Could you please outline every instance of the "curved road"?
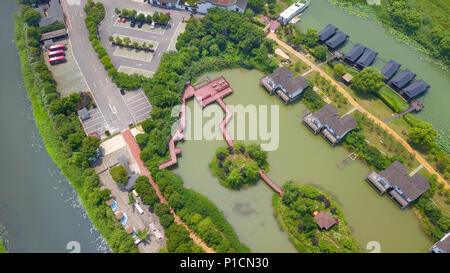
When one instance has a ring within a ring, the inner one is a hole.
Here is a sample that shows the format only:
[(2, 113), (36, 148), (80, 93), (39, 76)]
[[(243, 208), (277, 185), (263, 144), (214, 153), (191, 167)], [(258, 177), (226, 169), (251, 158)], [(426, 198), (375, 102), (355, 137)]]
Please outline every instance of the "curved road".
[(354, 107), (373, 121), (389, 133), (407, 149), (410, 153), (414, 155), (418, 162), (424, 166), (426, 170), (432, 174), (436, 174), (439, 181), (445, 185), (445, 188), (450, 188), (450, 187), (446, 180), (418, 153), (400, 136), (391, 128), (368, 111), (356, 102), (347, 91), (326, 73), (302, 54), (291, 47), (282, 41), (277, 38), (275, 34), (270, 32), (267, 37), (273, 40), (285, 49), (299, 58), (308, 65), (314, 70), (320, 73), (320, 75), (332, 83), (348, 100)]

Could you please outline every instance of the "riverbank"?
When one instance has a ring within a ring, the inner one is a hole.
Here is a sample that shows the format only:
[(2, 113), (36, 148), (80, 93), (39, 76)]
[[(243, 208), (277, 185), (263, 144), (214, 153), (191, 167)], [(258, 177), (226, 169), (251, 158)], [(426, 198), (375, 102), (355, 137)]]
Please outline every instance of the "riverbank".
[(411, 26), (407, 29), (408, 24), (397, 22), (403, 20), (402, 16), (408, 15), (399, 15), (398, 10), (387, 11), (393, 8), (384, 1), (381, 5), (368, 5), (367, 1), (351, 0), (338, 1), (336, 0), (327, 0), (334, 6), (340, 8), (352, 15), (362, 18), (366, 18), (371, 19), (382, 25), (386, 32), (393, 36), (397, 41), (407, 45), (421, 53), (434, 63), (440, 66), (444, 71), (448, 71), (450, 62), (448, 53), (445, 53), (445, 39), (450, 39), (446, 30), (450, 21), (445, 18), (445, 14), (449, 11), (441, 8), (441, 0), (430, 0), (429, 6), (426, 10), (421, 3), (416, 3), (413, 1), (395, 1), (404, 6), (400, 8), (404, 14), (410, 13)]
[[(64, 175), (70, 182), (81, 198), (81, 202), (89, 217), (95, 226), (105, 239), (113, 251), (137, 252), (137, 249), (130, 236), (127, 235), (120, 224), (115, 220), (111, 211), (106, 204), (97, 199), (102, 197), (98, 195), (99, 191), (98, 177), (92, 169), (84, 169), (74, 164), (72, 159), (67, 152), (66, 147), (59, 137), (44, 103), (41, 90), (34, 75), (34, 71), (29, 59), (26, 36), (27, 28), (21, 14), (19, 13), (15, 15), (15, 32), (14, 39), (16, 43), (21, 63), (21, 68), (26, 90), (33, 107), (33, 111), (35, 122), (48, 153)], [(128, 249), (124, 246), (126, 241)]]
[(0, 253), (8, 253), (8, 252), (4, 244), (2, 237), (0, 237)]

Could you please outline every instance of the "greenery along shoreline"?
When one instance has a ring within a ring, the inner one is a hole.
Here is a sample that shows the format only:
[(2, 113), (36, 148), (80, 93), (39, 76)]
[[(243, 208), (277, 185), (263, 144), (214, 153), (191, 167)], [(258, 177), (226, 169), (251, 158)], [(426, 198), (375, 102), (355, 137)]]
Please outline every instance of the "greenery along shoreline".
[(209, 166), (212, 172), (219, 180), (223, 186), (233, 189), (238, 189), (256, 184), (259, 179), (259, 168), (268, 171), (267, 152), (261, 150), (261, 145), (253, 144), (246, 146), (241, 142), (236, 142), (233, 148), (232, 146), (225, 147), (219, 147), (216, 152)]
[(416, 49), (428, 56), (433, 58), (435, 62), (442, 64), (442, 67), (447, 71), (450, 64), (450, 22), (449, 18), (450, 10), (450, 6), (443, 0), (429, 0), (425, 1), (413, 0), (381, 0), (381, 5), (368, 5), (367, 0), (344, 0), (340, 1), (332, 0), (327, 0), (332, 4), (343, 9), (353, 15), (360, 17), (366, 17), (373, 18), (387, 28), (391, 35), (401, 42), (411, 45)]
[[(331, 62), (327, 62), (322, 68), (326, 73), (340, 81), (342, 75), (346, 72), (354, 76), (352, 83), (349, 87), (343, 86), (355, 99), (367, 104), (363, 106), (376, 116), (377, 106), (376, 102), (366, 102), (379, 97), (390, 109), (397, 113), (409, 107), (395, 92), (389, 89), (384, 86), (384, 77), (378, 69), (370, 66), (365, 68), (360, 72), (350, 67), (346, 67), (340, 63), (335, 64)], [(402, 121), (401, 135), (404, 129), (408, 131), (406, 140), (430, 162), (432, 163), (434, 168), (447, 180), (450, 176), (450, 157), (448, 154), (448, 138), (444, 136), (440, 136), (430, 123), (414, 118), (410, 113), (404, 116), (390, 123), (390, 124)], [(320, 57), (325, 60), (329, 53), (317, 55), (316, 49), (324, 46), (317, 45), (318, 33), (316, 29), (308, 29), (305, 34), (295, 26), (291, 24), (277, 30), (277, 34), (281, 36), (289, 44), (296, 48), (304, 48), (316, 58)], [(337, 88), (316, 72), (313, 72), (305, 77), (311, 82), (311, 86), (315, 85), (329, 96), (339, 110), (346, 112), (350, 109), (348, 100), (337, 92)], [(309, 102), (305, 103), (314, 111), (325, 102), (318, 96), (311, 96), (312, 90), (309, 95), (307, 90), (304, 97), (308, 100), (313, 99)]]
[(21, 68), (27, 93), (33, 107), (35, 122), (49, 155), (80, 196), (82, 204), (92, 222), (114, 252), (138, 252), (137, 248), (130, 236), (125, 232), (121, 224), (115, 219), (111, 209), (106, 206), (105, 200), (109, 197), (110, 191), (100, 189), (100, 184), (98, 176), (93, 169), (88, 167), (87, 159), (95, 154), (99, 143), (92, 138), (86, 137), (81, 132), (81, 124), (76, 116), (73, 103), (70, 98), (59, 98), (54, 80), (43, 60), (38, 39), (40, 35), (37, 26), (38, 20), (29, 20), (25, 24), (25, 18), (31, 18), (24, 15), (32, 13), (30, 6), (21, 5), (18, 14), (15, 14), (15, 30), (14, 35), (21, 63)]
[(0, 238), (0, 254), (3, 253), (8, 253), (8, 252), (3, 242), (3, 240), (1, 236)]
[[(178, 119), (171, 116), (172, 108), (181, 102), (181, 94), (187, 81), (194, 79), (204, 72), (235, 67), (256, 68), (269, 73), (277, 67), (272, 61), (266, 58), (268, 52), (273, 49), (273, 43), (264, 37), (263, 31), (240, 14), (219, 9), (210, 9), (207, 16), (201, 21), (194, 19), (188, 20), (185, 32), (178, 37), (177, 53), (164, 53), (159, 66), (152, 78), (121, 73), (117, 73), (114, 67), (109, 65), (108, 55), (98, 40), (98, 26), (104, 17), (104, 7), (102, 3), (89, 0), (84, 9), (87, 15), (85, 20), (89, 33), (89, 37), (100, 59), (104, 59), (103, 64), (115, 83), (122, 89), (133, 89), (142, 87), (153, 107), (150, 118), (141, 123), (146, 133), (137, 136), (137, 141), (141, 148), (141, 158), (149, 168), (153, 178), (158, 185), (165, 198), (176, 213), (199, 237), (217, 252), (250, 252), (249, 248), (239, 241), (238, 237), (219, 209), (206, 197), (190, 189), (185, 188), (181, 179), (168, 170), (159, 170), (158, 164), (168, 159), (168, 143), (171, 126)], [(221, 32), (222, 27), (227, 29)], [(184, 242), (176, 242), (180, 245)]]
[[(275, 194), (273, 200), (274, 214), (281, 228), (288, 233), (289, 238), (299, 253), (337, 253), (360, 252), (362, 251), (353, 236), (350, 229), (347, 225), (345, 218), (339, 205), (327, 194), (312, 186), (296, 184), (290, 180), (283, 185), (284, 195), (281, 197)], [(328, 212), (333, 218), (337, 219), (336, 223), (327, 230), (319, 228), (312, 214), (319, 211)]]

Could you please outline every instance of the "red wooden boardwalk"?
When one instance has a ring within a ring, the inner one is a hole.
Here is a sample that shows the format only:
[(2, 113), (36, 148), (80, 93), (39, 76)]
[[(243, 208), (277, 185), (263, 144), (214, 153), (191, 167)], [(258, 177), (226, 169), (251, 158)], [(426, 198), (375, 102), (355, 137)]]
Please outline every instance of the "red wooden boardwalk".
[(159, 198), (161, 203), (167, 203), (167, 202), (161, 193), (158, 186), (157, 185), (154, 181), (150, 173), (144, 163), (140, 158), (140, 149), (137, 143), (130, 130), (128, 129), (121, 133), (127, 143), (130, 150), (134, 158), (138, 165), (140, 173), (143, 176), (147, 176), (151, 185), (155, 189), (156, 193)]
[(283, 190), (270, 179), (261, 168), (259, 171), (259, 173), (261, 178), (274, 190), (281, 196), (283, 195)]
[(170, 139), (168, 144), (169, 148), (169, 159), (159, 165), (159, 169), (164, 169), (176, 165), (178, 162), (177, 155), (181, 153), (180, 149), (175, 147), (177, 141), (184, 139), (183, 133), (186, 125), (186, 101), (194, 96), (200, 104), (204, 107), (216, 101), (217, 101), (226, 114), (224, 120), (221, 122), (220, 127), (226, 141), (229, 146), (233, 146), (234, 142), (226, 129), (226, 125), (232, 116), (232, 113), (223, 101), (222, 98), (232, 93), (233, 90), (223, 76), (222, 76), (195, 89), (191, 84), (187, 85), (183, 93), (180, 118), (180, 123), (178, 128), (174, 135)]
[(226, 129), (226, 125), (231, 118), (232, 117), (232, 113), (228, 107), (226, 105), (220, 97), (217, 101), (218, 103), (224, 111), (225, 112), (225, 116), (223, 120), (220, 125), (220, 128), (228, 145), (230, 146), (234, 146), (234, 142), (232, 138)]

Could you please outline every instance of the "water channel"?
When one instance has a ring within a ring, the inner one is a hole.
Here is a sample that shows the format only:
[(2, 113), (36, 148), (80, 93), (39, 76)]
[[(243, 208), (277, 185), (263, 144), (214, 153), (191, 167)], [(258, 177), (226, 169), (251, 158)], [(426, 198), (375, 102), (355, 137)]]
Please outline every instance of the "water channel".
[[(259, 85), (259, 80), (263, 75), (260, 71), (236, 69), (206, 74), (211, 80), (223, 74), (235, 92), (224, 100), (229, 105), (279, 105), (279, 147), (273, 151), (268, 152), (268, 159), (270, 167), (269, 176), (280, 186), (290, 180), (300, 183), (313, 185), (329, 193), (340, 203), (357, 240), (364, 250), (369, 241), (378, 241), (383, 252), (415, 252), (426, 251), (431, 243), (422, 230), (416, 217), (411, 210), (401, 210), (386, 196), (380, 197), (364, 180), (370, 169), (358, 160), (352, 162), (341, 169), (336, 166), (347, 156), (348, 151), (341, 147), (331, 147), (321, 136), (315, 136), (301, 123), (301, 116), (308, 110), (301, 101), (287, 107), (275, 96), (271, 97)], [(184, 180), (185, 185), (205, 195), (215, 203), (236, 231), (241, 241), (248, 245), (255, 252), (291, 252), (295, 250), (284, 232), (280, 230), (277, 222), (273, 215), (272, 201), (273, 191), (261, 181), (253, 187), (239, 191), (232, 191), (222, 186), (210, 172), (208, 165), (212, 158), (217, 147), (226, 145), (225, 141), (188, 140), (177, 145), (182, 149), (182, 156), (179, 161), (179, 167), (173, 171)], [(196, 101), (191, 100), (187, 105), (192, 109)], [(190, 127), (192, 122), (188, 121), (186, 126)], [(218, 125), (223, 115), (218, 118)]]
[(416, 80), (422, 79), (428, 83), (431, 87), (425, 95), (418, 99), (423, 102), (425, 108), (415, 115), (433, 124), (434, 127), (440, 131), (448, 134), (450, 127), (450, 106), (449, 108), (450, 96), (449, 88), (450, 82), (450, 73), (444, 71), (418, 51), (407, 45), (399, 42), (391, 35), (379, 24), (373, 20), (361, 18), (351, 15), (342, 9), (331, 4), (326, 0), (312, 0), (310, 6), (305, 10), (301, 16), (301, 20), (297, 23), (301, 30), (305, 30), (309, 28), (320, 30), (327, 25), (331, 23), (350, 36), (349, 41), (341, 48), (344, 53), (348, 52), (355, 43), (359, 43), (374, 50), (379, 53), (373, 65), (378, 68), (381, 69), (388, 60), (392, 59), (403, 65), (401, 69), (407, 68), (417, 74)]
[(0, 235), (6, 240), (9, 252), (70, 252), (74, 251), (89, 252), (107, 252), (111, 250), (90, 221), (79, 201), (78, 196), (72, 187), (49, 156), (46, 150), (35, 124), (32, 106), (27, 96), (20, 68), (20, 63), (16, 47), (13, 41), (14, 26), (13, 15), (18, 9), (17, 0), (4, 1), (0, 10), (0, 31), (2, 38), (0, 44), (0, 51), (2, 55), (2, 69), (0, 76), (2, 84), (0, 88), (0, 127), (1, 132), (0, 149)]

